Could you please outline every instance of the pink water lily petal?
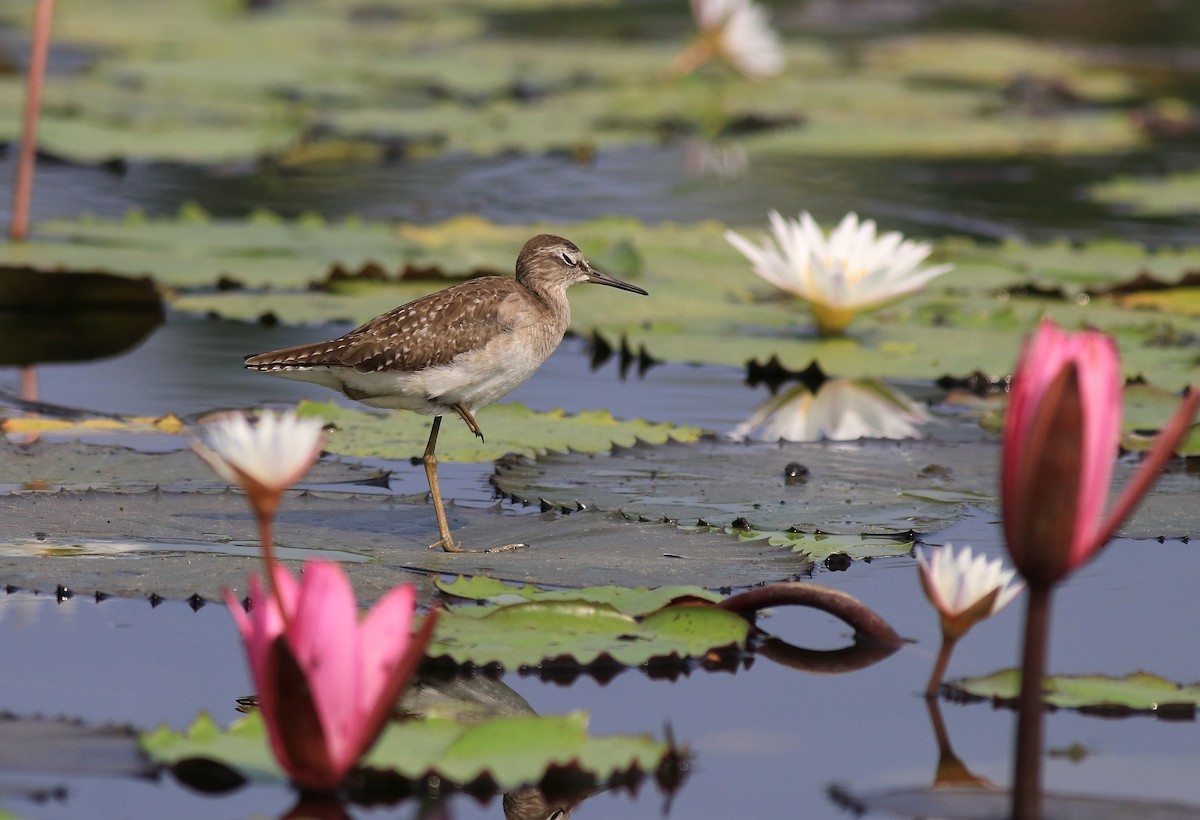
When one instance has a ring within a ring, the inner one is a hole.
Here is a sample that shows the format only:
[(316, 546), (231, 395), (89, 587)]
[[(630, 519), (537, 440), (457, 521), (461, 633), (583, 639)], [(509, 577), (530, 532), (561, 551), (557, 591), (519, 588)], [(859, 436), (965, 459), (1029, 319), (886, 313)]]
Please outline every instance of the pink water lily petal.
[(401, 663), (407, 651), (414, 611), (415, 591), (411, 586), (401, 586), (392, 590), (375, 604), (361, 626), (361, 637), (364, 659), (362, 688), (365, 701), (372, 704), (386, 690), (388, 681), (396, 667)]
[(1105, 511), (1120, 440), (1123, 404), (1123, 375), (1115, 341), (1099, 332), (1087, 330), (1070, 335), (1045, 319), (1024, 346), (1016, 371), (1004, 425), (1001, 477), (1002, 513), (1008, 551), (1031, 583), (1052, 584), (1096, 555), (1150, 486), (1188, 428), (1200, 399), (1189, 397), (1164, 431), (1126, 492), (1106, 516)]
[(1123, 406), (1123, 378), (1116, 346), (1110, 338), (1095, 332), (1085, 332), (1075, 335), (1070, 353), (1077, 366), (1080, 392), (1084, 406), (1084, 428), (1082, 432), (1083, 459), (1081, 467), (1078, 521), (1069, 559), (1073, 566), (1083, 565), (1104, 544), (1099, 535), (1119, 446)]
[(364, 732), (363, 723), (366, 710), (362, 695), (363, 655), (357, 603), (350, 581), (336, 564), (326, 561), (310, 561), (305, 564), (300, 596), (291, 622), (289, 644), (306, 677), (316, 711), (324, 731), (331, 764), (344, 773), (352, 767), (357, 757), (358, 737)]

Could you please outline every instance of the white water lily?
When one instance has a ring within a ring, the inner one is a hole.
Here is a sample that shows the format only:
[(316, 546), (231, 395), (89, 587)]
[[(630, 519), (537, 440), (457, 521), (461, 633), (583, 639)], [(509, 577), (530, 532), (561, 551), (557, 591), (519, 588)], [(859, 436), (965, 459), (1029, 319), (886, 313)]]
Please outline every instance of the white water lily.
[(948, 545), (935, 552), (928, 561), (921, 550), (917, 550), (921, 584), (927, 597), (941, 615), (943, 635), (947, 640), (956, 640), (977, 622), (997, 613), (1015, 598), (1025, 586), (1022, 582), (1012, 583), (1016, 573), (1014, 569), (1005, 570), (1001, 559), (988, 560), (983, 554), (973, 555), (970, 546), (965, 547), (956, 555), (952, 547)]
[(777, 33), (770, 25), (767, 12), (751, 0), (691, 0), (691, 10), (702, 36), (674, 63), (679, 74), (689, 73), (715, 55), (748, 79), (759, 80), (781, 73), (785, 61)]
[(919, 426), (930, 421), (931, 416), (924, 408), (901, 391), (877, 380), (830, 379), (821, 383), (815, 391), (804, 385), (798, 385), (767, 400), (748, 419), (730, 431), (730, 437), (739, 440), (750, 438), (762, 441), (849, 441), (863, 439), (914, 439), (922, 436)]
[(312, 465), (319, 455), (324, 442), (323, 421), (318, 418), (301, 418), (291, 411), (280, 413), (264, 410), (253, 424), (244, 413), (231, 413), (205, 425), (205, 440), (192, 442), (193, 449), (225, 480), (243, 486), (254, 500), (260, 496), (276, 497), (300, 478)]
[(841, 334), (857, 313), (886, 304), (919, 291), (932, 279), (952, 270), (953, 266), (946, 264), (923, 268), (919, 267), (932, 251), (928, 243), (905, 239), (898, 231), (878, 235), (874, 220), (860, 221), (854, 212), (847, 214), (827, 239), (808, 212), (801, 212), (799, 221), (784, 218), (775, 210), (769, 216), (775, 238), (765, 237), (757, 245), (733, 231), (725, 231), (726, 240), (751, 261), (754, 272), (770, 283), (808, 302), (821, 335)]

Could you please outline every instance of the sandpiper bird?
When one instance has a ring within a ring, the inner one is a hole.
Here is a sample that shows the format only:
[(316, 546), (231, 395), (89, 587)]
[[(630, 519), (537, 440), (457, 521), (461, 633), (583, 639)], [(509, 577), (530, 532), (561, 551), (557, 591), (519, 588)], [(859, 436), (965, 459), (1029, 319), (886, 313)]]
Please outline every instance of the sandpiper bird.
[(530, 377), (560, 344), (571, 318), (565, 290), (576, 283), (597, 283), (648, 296), (645, 290), (593, 269), (575, 244), (558, 236), (542, 234), (529, 239), (518, 256), (515, 278), (492, 275), (472, 279), (402, 305), (335, 339), (245, 357), (245, 368), (325, 386), (372, 407), (409, 410), (434, 417), (423, 460), (441, 539), (429, 547), (454, 552), (479, 552), (462, 548), (451, 536), (438, 483), (435, 447), (443, 414), (455, 411), (478, 438), (484, 436), (472, 412), (499, 399)]

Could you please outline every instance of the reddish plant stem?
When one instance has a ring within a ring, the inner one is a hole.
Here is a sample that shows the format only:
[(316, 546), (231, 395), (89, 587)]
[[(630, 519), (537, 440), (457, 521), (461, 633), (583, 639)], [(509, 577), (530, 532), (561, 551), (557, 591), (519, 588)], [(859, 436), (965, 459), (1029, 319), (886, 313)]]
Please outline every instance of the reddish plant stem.
[(288, 633), (290, 629), (290, 619), (275, 578), (276, 561), (273, 548), (273, 521), (275, 510), (274, 505), (267, 505), (265, 509), (258, 504), (253, 504), (260, 530), (261, 552), (269, 591), (274, 599), (282, 620), (284, 633)]
[(853, 597), (843, 592), (816, 584), (804, 582), (782, 582), (755, 588), (731, 597), (718, 604), (719, 608), (743, 614), (772, 606), (785, 605), (807, 606), (822, 610), (839, 618), (855, 629), (858, 634), (867, 637), (887, 646), (900, 646), (904, 641), (882, 617)]
[(673, 60), (671, 67), (674, 74), (679, 77), (687, 76), (714, 56), (716, 39), (711, 33), (706, 33), (696, 40), (682, 53)]
[(1021, 684), (1021, 690), (1018, 701), (1018, 716), (1013, 789), (1012, 820), (1041, 820), (1042, 781), (1041, 771), (1043, 700), (1052, 584), (1030, 584), (1028, 588)]
[(22, 132), (15, 179), (9, 235), (13, 242), (24, 240), (28, 231), (30, 203), (32, 192), (38, 122), (43, 81), (47, 59), (54, 5), (54, 0), (38, 0), (32, 36), (30, 58), (27, 71), (27, 80)]
[(940, 690), (952, 651), (958, 639), (944, 636), (940, 651), (926, 689), (925, 696), (930, 699), (936, 699)]

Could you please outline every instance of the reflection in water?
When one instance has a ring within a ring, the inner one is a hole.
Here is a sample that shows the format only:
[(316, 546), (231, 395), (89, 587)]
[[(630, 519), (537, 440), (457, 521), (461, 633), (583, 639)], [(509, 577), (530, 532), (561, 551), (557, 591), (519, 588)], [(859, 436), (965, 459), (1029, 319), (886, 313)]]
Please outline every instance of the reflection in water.
[[(536, 715), (535, 711), (523, 697), (501, 681), (484, 675), (469, 677), (457, 675), (450, 677), (419, 675), (407, 688), (397, 708), (398, 715), (408, 718), (439, 716), (451, 716), (460, 723), (469, 725), (493, 718)], [(566, 820), (575, 806), (597, 790), (567, 796), (557, 795), (549, 797), (536, 787), (528, 786), (505, 793), (502, 802), (504, 817), (508, 820)]]
[[(132, 349), (164, 321), (164, 310), (155, 285), (148, 279), (135, 280), (99, 272), (44, 272), (30, 267), (3, 265), (0, 269), (0, 367), (13, 366), (21, 369), (20, 399), (27, 402), (38, 401), (37, 364), (88, 361), (114, 356)], [(28, 444), (37, 439), (37, 432), (16, 439), (17, 443)]]
[[(436, 674), (420, 674), (410, 682), (393, 714), (393, 720), (423, 719), (433, 717), (450, 718), (463, 725), (474, 725), (494, 718), (528, 716), (537, 714), (524, 698), (501, 681), (485, 675), (466, 676), (454, 674), (448, 676)], [(604, 790), (603, 786), (548, 795), (535, 786), (525, 786), (505, 793), (501, 801), (505, 820), (568, 820), (574, 808), (585, 799)], [(347, 783), (348, 800), (365, 805), (385, 804), (413, 796), (410, 783), (399, 783), (392, 775), (363, 769)], [(286, 817), (316, 817), (334, 820), (343, 816), (344, 806), (340, 799), (310, 803), (302, 798)], [(451, 817), (449, 792), (438, 792), (438, 786), (425, 785), (429, 790), (422, 798), (418, 816), (424, 820)], [(238, 698), (238, 712), (249, 713), (258, 707), (257, 696)], [(185, 781), (177, 769), (175, 775)]]
[(712, 176), (722, 180), (730, 180), (741, 176), (749, 167), (749, 159), (745, 148), (735, 143), (727, 141), (712, 141), (701, 139), (689, 139), (684, 142), (684, 158), (686, 171), (693, 176)]
[(926, 697), (926, 702), (938, 750), (938, 761), (933, 783), (933, 787), (970, 787), (986, 789), (995, 788), (991, 781), (984, 777), (973, 774), (957, 756), (954, 752), (942, 717), (937, 699), (933, 697)]
[(901, 391), (877, 380), (829, 379), (812, 389), (801, 384), (772, 397), (758, 407), (753, 415), (733, 429), (729, 435), (736, 440), (754, 439), (764, 441), (845, 441), (861, 439), (910, 439), (923, 437), (919, 427), (932, 419), (928, 411)]

